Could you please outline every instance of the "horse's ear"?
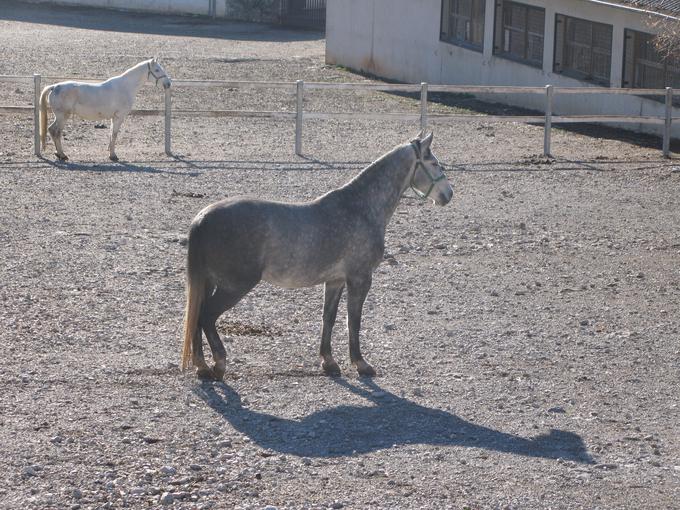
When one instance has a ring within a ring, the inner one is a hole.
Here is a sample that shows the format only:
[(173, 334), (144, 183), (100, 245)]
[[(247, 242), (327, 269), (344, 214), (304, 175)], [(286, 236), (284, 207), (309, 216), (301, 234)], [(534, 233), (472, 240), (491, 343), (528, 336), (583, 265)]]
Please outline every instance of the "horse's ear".
[(425, 129), (421, 129), (421, 130), (417, 136), (418, 141), (419, 140), (423, 140), (422, 139), (425, 134)]
[(423, 138), (421, 140), (421, 150), (425, 151), (428, 150), (431, 144), (433, 137), (433, 132), (431, 132)]

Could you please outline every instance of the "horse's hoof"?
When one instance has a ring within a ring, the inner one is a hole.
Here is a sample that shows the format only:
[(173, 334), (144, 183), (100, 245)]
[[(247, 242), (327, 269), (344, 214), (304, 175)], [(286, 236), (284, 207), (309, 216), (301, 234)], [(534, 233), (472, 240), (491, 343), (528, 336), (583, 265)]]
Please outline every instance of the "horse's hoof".
[(356, 363), (356, 367), (359, 375), (366, 377), (373, 377), (376, 375), (376, 371), (367, 363), (365, 361), (361, 361)]
[(197, 377), (204, 380), (214, 380), (215, 378), (215, 374), (212, 369), (211, 369), (207, 367), (199, 367), (201, 368), (197, 368), (196, 373)]
[(225, 373), (225, 369), (226, 368), (222, 367), (215, 366), (212, 371), (213, 375), (213, 379), (216, 381), (222, 381)]
[(109, 155), (109, 159), (112, 161), (116, 162), (120, 159), (115, 155), (111, 155), (110, 157)]
[(341, 371), (337, 363), (335, 361), (331, 362), (322, 362), (322, 368), (324, 372), (327, 376), (335, 377), (339, 377), (341, 375)]
[(64, 154), (55, 153), (55, 156), (61, 161), (68, 161), (69, 157)]

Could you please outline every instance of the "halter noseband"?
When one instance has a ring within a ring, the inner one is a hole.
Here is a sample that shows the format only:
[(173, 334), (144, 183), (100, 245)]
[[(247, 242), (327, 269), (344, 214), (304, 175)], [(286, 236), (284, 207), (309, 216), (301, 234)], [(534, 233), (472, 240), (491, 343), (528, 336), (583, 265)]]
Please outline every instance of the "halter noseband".
[[(433, 177), (428, 170), (423, 161), (421, 152), (419, 146), (412, 142), (411, 144), (416, 154), (416, 160), (411, 179), (410, 186), (418, 198), (422, 200), (426, 200), (434, 188), (437, 182), (446, 178), (447, 177), (443, 174), (437, 177)], [(430, 180), (430, 186), (425, 194), (415, 187), (415, 176), (419, 166), (423, 169), (425, 173)]]
[(147, 79), (149, 75), (153, 76), (155, 79), (156, 80), (155, 83), (157, 86), (158, 81), (163, 78), (167, 78), (167, 75), (156, 76), (153, 71), (151, 67), (150, 62), (147, 62), (148, 72), (147, 77)]

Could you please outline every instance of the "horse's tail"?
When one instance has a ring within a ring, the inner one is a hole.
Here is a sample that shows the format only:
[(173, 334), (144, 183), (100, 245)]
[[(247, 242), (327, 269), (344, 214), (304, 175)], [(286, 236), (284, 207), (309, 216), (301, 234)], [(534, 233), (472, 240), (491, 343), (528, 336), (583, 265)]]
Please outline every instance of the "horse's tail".
[(49, 93), (54, 87), (51, 85), (44, 88), (41, 94), (39, 103), (40, 105), (40, 136), (41, 146), (44, 151), (46, 143), (47, 121), (47, 100)]
[(186, 294), (187, 301), (185, 310), (184, 325), (184, 339), (181, 360), (181, 369), (184, 370), (189, 367), (191, 362), (194, 337), (201, 334), (199, 327), (199, 316), (202, 303), (205, 296), (206, 280), (202, 266), (197, 239), (193, 228), (188, 239), (188, 250), (186, 272), (187, 291)]

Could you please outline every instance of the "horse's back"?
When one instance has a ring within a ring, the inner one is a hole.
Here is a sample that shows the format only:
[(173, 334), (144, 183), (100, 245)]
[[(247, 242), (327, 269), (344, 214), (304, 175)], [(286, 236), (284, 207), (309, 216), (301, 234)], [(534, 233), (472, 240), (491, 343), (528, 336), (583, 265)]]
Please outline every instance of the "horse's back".
[(303, 287), (315, 285), (326, 281), (343, 279), (359, 258), (361, 265), (374, 265), (382, 256), (382, 243), (375, 234), (362, 227), (360, 218), (323, 201), (294, 204), (253, 199), (228, 199), (211, 205), (200, 212), (193, 221), (190, 231), (190, 242), (203, 254), (212, 274), (223, 273), (225, 279), (228, 273), (244, 272), (249, 276), (255, 274), (267, 281), (285, 287)]
[(261, 242), (273, 249), (275, 245), (296, 244), (313, 249), (308, 245), (321, 243), (324, 238), (335, 238), (342, 237), (341, 226), (354, 223), (346, 212), (327, 207), (317, 201), (301, 203), (290, 203), (250, 198), (228, 199), (212, 204), (199, 213), (192, 224), (192, 228), (211, 230), (211, 235), (219, 234), (231, 236), (240, 240), (247, 238)]
[(54, 84), (49, 99), (51, 108), (56, 111), (61, 111), (68, 114), (75, 114), (87, 120), (98, 120), (112, 118), (117, 112), (126, 113), (133, 104), (127, 95), (117, 93), (116, 89), (109, 82), (95, 83), (89, 83), (73, 81), (66, 81)]
[(224, 199), (210, 205), (197, 214), (190, 227), (190, 237), (200, 238), (204, 244), (213, 244), (212, 248), (229, 249), (237, 247), (241, 250), (263, 250), (278, 238), (290, 239), (294, 232), (309, 223), (309, 215), (303, 204), (292, 204), (248, 198)]

